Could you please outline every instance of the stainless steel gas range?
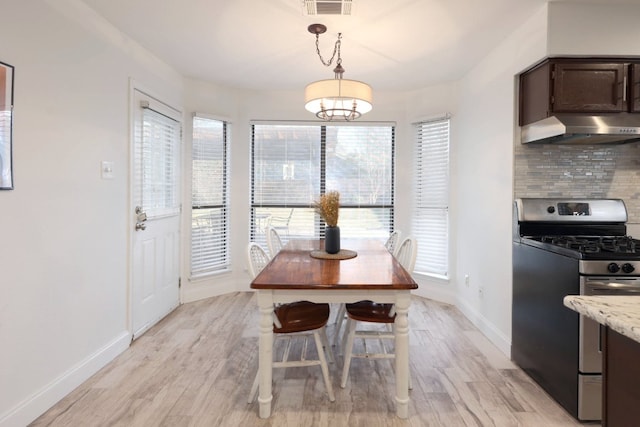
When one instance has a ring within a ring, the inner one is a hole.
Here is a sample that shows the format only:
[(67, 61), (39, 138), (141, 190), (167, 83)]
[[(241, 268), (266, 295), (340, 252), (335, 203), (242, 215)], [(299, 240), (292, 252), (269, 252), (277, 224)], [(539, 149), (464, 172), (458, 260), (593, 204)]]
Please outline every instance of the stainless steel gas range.
[(599, 324), (564, 307), (563, 298), (567, 295), (607, 295), (611, 294), (640, 295), (640, 241), (626, 235), (627, 212), (624, 202), (618, 199), (516, 199), (514, 204), (512, 340), (512, 359), (568, 411), (579, 420), (601, 420), (602, 368)]

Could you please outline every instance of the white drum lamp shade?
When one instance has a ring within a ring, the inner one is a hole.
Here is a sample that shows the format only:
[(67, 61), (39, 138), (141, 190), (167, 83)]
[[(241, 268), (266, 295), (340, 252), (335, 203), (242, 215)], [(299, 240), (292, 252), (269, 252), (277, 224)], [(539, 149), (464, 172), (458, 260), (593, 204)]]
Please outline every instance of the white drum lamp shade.
[(305, 89), (305, 109), (311, 112), (321, 119), (326, 120), (330, 120), (334, 118), (340, 119), (351, 120), (358, 118), (372, 109), (372, 90), (370, 86), (360, 81), (336, 78), (337, 79), (320, 80), (307, 85)]

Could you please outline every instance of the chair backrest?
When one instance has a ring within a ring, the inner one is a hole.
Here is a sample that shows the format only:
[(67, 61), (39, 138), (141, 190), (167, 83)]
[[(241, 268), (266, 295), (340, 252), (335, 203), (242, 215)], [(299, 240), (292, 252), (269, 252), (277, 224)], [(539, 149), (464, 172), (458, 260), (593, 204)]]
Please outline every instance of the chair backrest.
[(267, 244), (269, 251), (271, 257), (274, 257), (282, 248), (283, 244), (279, 234), (277, 230), (274, 227), (270, 226), (267, 229)]
[(389, 236), (385, 244), (386, 249), (390, 252), (390, 253), (395, 254), (398, 247), (398, 243), (400, 242), (401, 231), (395, 230)]
[(417, 251), (417, 241), (413, 237), (409, 236), (403, 240), (401, 244), (399, 245), (395, 256), (398, 261), (409, 273), (412, 273), (414, 268), (416, 259)]
[[(270, 258), (265, 250), (259, 244), (254, 242), (250, 242), (247, 249), (248, 265), (248, 269), (250, 276), (252, 280), (259, 274), (270, 261)], [(274, 311), (273, 316), (273, 320), (274, 324), (277, 328), (281, 328), (282, 326)]]
[(288, 215), (284, 216), (272, 216), (269, 221), (272, 226), (280, 228), (284, 227), (288, 227), (295, 209), (291, 208), (289, 211)]
[(254, 242), (249, 242), (247, 250), (248, 264), (248, 268), (251, 279), (254, 279), (270, 261), (270, 259), (265, 250), (258, 244)]

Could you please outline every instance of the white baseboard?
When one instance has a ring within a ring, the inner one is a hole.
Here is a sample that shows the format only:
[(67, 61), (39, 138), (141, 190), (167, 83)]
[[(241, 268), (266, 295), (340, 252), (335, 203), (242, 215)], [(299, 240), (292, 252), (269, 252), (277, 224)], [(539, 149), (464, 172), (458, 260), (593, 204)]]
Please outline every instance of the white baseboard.
[(503, 353), (510, 358), (511, 346), (510, 339), (499, 330), (487, 319), (465, 301), (460, 299), (450, 283), (430, 278), (426, 276), (418, 276), (419, 288), (411, 292), (415, 295), (426, 298), (449, 304), (454, 305)]
[(494, 324), (487, 319), (474, 308), (465, 301), (458, 299), (455, 304), (462, 313), (506, 356), (510, 358), (511, 348), (511, 342), (509, 338), (496, 328)]
[(131, 334), (127, 331), (123, 331), (118, 337), (86, 359), (70, 369), (16, 406), (0, 416), (0, 427), (23, 427), (33, 421), (116, 357), (129, 347), (131, 340)]
[(455, 293), (451, 291), (448, 286), (436, 285), (430, 285), (420, 284), (418, 289), (412, 291), (412, 294), (425, 298), (430, 299), (452, 305), (456, 305), (456, 297)]
[(213, 285), (191, 286), (187, 289), (184, 289), (181, 294), (181, 302), (184, 303), (194, 302), (200, 300), (230, 293), (238, 291), (233, 283), (224, 283)]
[[(183, 281), (183, 285), (181, 289), (181, 303), (189, 303), (234, 292), (236, 292), (238, 287), (237, 279), (232, 271), (227, 271), (217, 274), (189, 279)], [(247, 285), (249, 282), (247, 275)]]

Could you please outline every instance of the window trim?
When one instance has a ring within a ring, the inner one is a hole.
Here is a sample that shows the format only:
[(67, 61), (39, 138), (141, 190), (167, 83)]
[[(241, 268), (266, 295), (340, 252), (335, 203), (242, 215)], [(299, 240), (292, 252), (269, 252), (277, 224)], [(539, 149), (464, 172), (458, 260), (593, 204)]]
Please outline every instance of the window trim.
[[(324, 194), (327, 190), (326, 185), (326, 164), (327, 142), (326, 131), (327, 127), (391, 127), (391, 133), (390, 196), (390, 203), (385, 205), (364, 204), (352, 205), (341, 203), (340, 209), (358, 209), (362, 208), (377, 209), (390, 209), (389, 222), (389, 234), (395, 229), (396, 217), (396, 164), (397, 155), (396, 151), (397, 123), (392, 121), (370, 122), (372, 121), (344, 122), (293, 121), (268, 120), (250, 120), (250, 176), (249, 235), (250, 241), (255, 241), (257, 236), (256, 230), (257, 222), (253, 212), (255, 208), (301, 208), (306, 209), (310, 208), (310, 204), (272, 204), (266, 203), (256, 204), (254, 200), (255, 188), (254, 178), (255, 174), (255, 143), (254, 134), (256, 125), (277, 126), (301, 126), (320, 127), (320, 177), (320, 194)], [(320, 220), (319, 234), (319, 238), (323, 238), (325, 225)]]
[[(413, 186), (414, 202), (412, 212), (412, 227), (414, 235), (420, 242), (434, 242), (433, 236), (421, 230), (422, 226), (418, 226), (418, 212), (425, 209), (440, 210), (444, 215), (445, 225), (444, 230), (439, 230), (444, 233), (444, 238), (440, 241), (444, 255), (445, 271), (440, 271), (421, 269), (428, 262), (420, 260), (428, 247), (418, 244), (418, 254), (415, 273), (448, 281), (450, 277), (451, 263), (450, 250), (451, 246), (450, 221), (450, 207), (451, 189), (450, 185), (451, 163), (450, 155), (451, 147), (451, 114), (441, 115), (417, 121), (412, 123), (413, 137), (414, 168), (413, 173)], [(429, 206), (418, 206), (423, 196), (420, 187), (424, 178), (420, 166), (423, 161), (421, 144), (425, 141), (421, 137), (422, 127), (430, 123), (437, 123), (442, 124), (446, 121), (446, 156), (443, 156), (446, 161), (443, 176), (438, 177), (444, 181), (444, 193), (442, 203)]]
[[(196, 112), (192, 114), (191, 125), (191, 154), (190, 158), (191, 166), (190, 168), (191, 174), (189, 197), (189, 209), (190, 215), (188, 215), (189, 227), (189, 257), (188, 264), (190, 279), (197, 280), (229, 272), (232, 264), (231, 256), (230, 219), (231, 214), (230, 209), (231, 179), (230, 171), (231, 161), (231, 122), (223, 118), (204, 113)], [(193, 152), (194, 140), (194, 121), (197, 119), (208, 120), (221, 123), (223, 127), (223, 153), (222, 151), (223, 163), (222, 190), (223, 194), (222, 198), (223, 204), (199, 205), (194, 208), (193, 197), (194, 188), (193, 183), (193, 164), (194, 156)], [(223, 226), (224, 242), (224, 254), (221, 265), (217, 268), (208, 270), (204, 269), (193, 271), (193, 216), (194, 210), (209, 209), (224, 209), (224, 222)]]

